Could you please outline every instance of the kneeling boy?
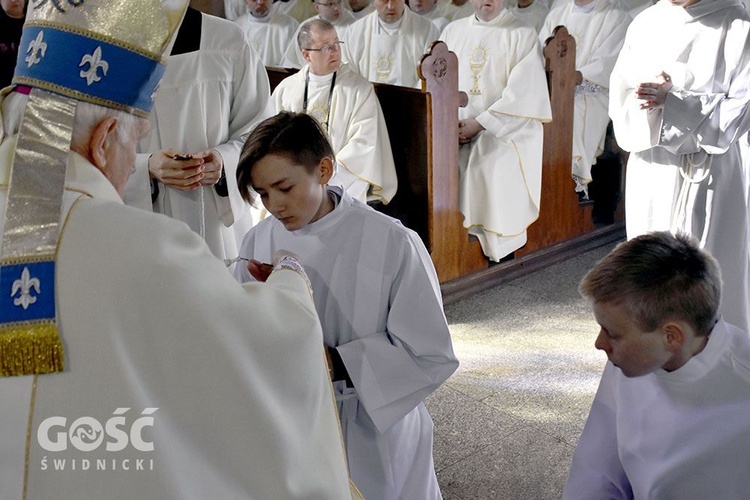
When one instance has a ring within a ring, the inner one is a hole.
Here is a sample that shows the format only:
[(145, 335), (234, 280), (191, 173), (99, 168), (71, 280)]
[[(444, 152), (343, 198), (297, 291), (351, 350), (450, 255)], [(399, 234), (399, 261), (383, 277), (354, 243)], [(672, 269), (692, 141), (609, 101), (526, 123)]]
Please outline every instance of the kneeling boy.
[(563, 498), (576, 500), (633, 498), (650, 499), (746, 499), (750, 488), (750, 341), (746, 333), (718, 318), (721, 283), (719, 268), (715, 260), (687, 236), (653, 232), (621, 244), (586, 275), (579, 288), (580, 294), (591, 301), (600, 330), (594, 346), (607, 354), (609, 360), (576, 450)]

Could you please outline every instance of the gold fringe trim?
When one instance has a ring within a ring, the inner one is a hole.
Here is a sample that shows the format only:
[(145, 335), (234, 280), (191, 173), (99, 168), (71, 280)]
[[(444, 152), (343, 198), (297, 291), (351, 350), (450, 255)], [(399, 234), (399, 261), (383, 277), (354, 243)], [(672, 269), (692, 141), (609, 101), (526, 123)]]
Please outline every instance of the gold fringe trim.
[(46, 322), (34, 324), (22, 323), (0, 327), (0, 376), (14, 376), (62, 372), (64, 368), (64, 359), (62, 343), (58, 335), (57, 325), (53, 322)]

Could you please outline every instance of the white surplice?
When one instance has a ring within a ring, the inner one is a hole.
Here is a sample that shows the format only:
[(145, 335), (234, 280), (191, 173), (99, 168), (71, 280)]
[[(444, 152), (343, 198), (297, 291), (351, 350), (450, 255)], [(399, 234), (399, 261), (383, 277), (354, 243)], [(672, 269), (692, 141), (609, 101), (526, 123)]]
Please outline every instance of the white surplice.
[(159, 184), (159, 196), (153, 206), (154, 210), (185, 222), (198, 234), (205, 225), (205, 239), (214, 254), (221, 258), (235, 258), (242, 238), (254, 223), (251, 207), (240, 197), (236, 182), (236, 169), (244, 139), (256, 124), (273, 113), (267, 76), (260, 60), (246, 42), (240, 30), (233, 23), (202, 13), (202, 31), (200, 50), (169, 57), (167, 68), (154, 101), (150, 134), (139, 143), (139, 155), (136, 173), (129, 183), (134, 200), (127, 203), (151, 209), (150, 195), (146, 190), (149, 185), (147, 161), (150, 153), (170, 148), (184, 154), (214, 148), (222, 155), (229, 196), (219, 196), (213, 186), (191, 191), (181, 191)]
[(529, 6), (522, 8), (518, 6), (517, 0), (511, 0), (505, 3), (505, 7), (518, 19), (524, 24), (532, 27), (539, 33), (549, 12), (549, 8), (544, 4), (542, 0), (536, 0)]
[(259, 55), (264, 66), (270, 66), (279, 67), (283, 66), (284, 55), (299, 24), (295, 19), (272, 8), (269, 14), (262, 18), (256, 18), (249, 12), (235, 21), (242, 29), (250, 44)]
[(715, 327), (704, 350), (673, 372), (660, 371), (630, 379), (609, 361), (606, 366), (585, 427), (577, 445), (563, 496), (564, 500), (639, 499), (742, 499), (750, 490), (750, 476), (747, 472), (750, 461), (750, 364), (750, 340), (747, 333), (721, 320)]
[[(289, 46), (285, 52), (281, 66), (287, 68), (301, 68), (306, 64), (298, 44), (298, 36), (301, 28), (304, 23), (301, 23), (297, 28), (293, 36)], [(350, 10), (340, 8), (340, 16), (336, 21), (331, 23), (335, 29), (339, 40), (343, 40), (348, 27), (356, 20)], [(310, 19), (320, 19), (319, 14)]]
[[(741, 143), (750, 128), (750, 16), (737, 0), (703, 0), (687, 8), (675, 7), (665, 0), (639, 14), (630, 26), (624, 45), (612, 74), (610, 89), (610, 111), (619, 145), (630, 153), (626, 182), (626, 217), (628, 238), (656, 230), (684, 231), (693, 235), (719, 261), (723, 277), (722, 312), (727, 321), (746, 330), (750, 322), (750, 169), (742, 160)], [(640, 110), (634, 91), (641, 82), (653, 82), (662, 71), (670, 75), (673, 85), (662, 110)]]
[[(184, 225), (167, 217), (124, 205), (110, 182), (80, 155), (70, 153), (63, 212), (64, 227), (56, 260), (57, 323), (65, 350), (65, 371), (53, 375), (0, 377), (0, 496), (4, 499), (22, 499), (27, 429), (28, 433), (28, 499), (127, 499), (286, 498), (349, 499), (348, 478), (333, 398), (321, 347), (322, 333), (306, 283), (295, 271), (282, 270), (273, 274), (267, 283), (239, 285), (202, 240)], [(14, 141), (11, 137), (0, 145), (0, 206), (4, 211)]]
[[(331, 185), (341, 185), (354, 197), (366, 202), (368, 197), (387, 204), (397, 192), (397, 177), (386, 124), (372, 84), (350, 68), (348, 64), (343, 64), (337, 72), (331, 96), (332, 73), (323, 77), (309, 75), (309, 66), (282, 81), (274, 91), (272, 98), (278, 111), (286, 110), (298, 112), (305, 111), (327, 127), (327, 131), (333, 147), (338, 165), (336, 173), (331, 181)], [(305, 83), (308, 79), (308, 110), (303, 110)]]
[[(269, 263), (277, 249), (285, 249), (300, 256), (312, 283), (316, 307), (323, 326), (325, 345), (337, 348), (353, 384), (350, 388), (341, 380), (334, 384), (352, 479), (367, 500), (440, 499), (432, 458), (432, 421), (422, 401), (450, 376), (458, 366), (443, 311), (438, 280), (429, 256), (418, 235), (394, 220), (349, 197), (336, 187), (328, 187), (340, 199), (334, 210), (320, 219), (296, 231), (288, 232), (278, 220), (270, 216), (252, 229), (243, 242), (241, 255)], [(246, 269), (238, 267), (234, 273), (241, 282), (252, 279)]]
[(609, 96), (608, 87), (611, 73), (623, 43), (630, 18), (615, 0), (596, 0), (591, 10), (576, 7), (573, 0), (569, 0), (551, 11), (544, 22), (539, 39), (542, 44), (552, 35), (556, 26), (563, 25), (574, 38), (576, 43), (576, 70), (582, 73), (583, 83), (576, 88), (574, 115), (572, 173), (580, 192), (591, 180), (591, 167), (596, 163), (596, 159), (603, 151), (607, 126), (609, 122), (608, 107)]
[(526, 241), (526, 228), (538, 218), (541, 186), (543, 123), (552, 119), (543, 61), (536, 31), (520, 22), (508, 10), (504, 10), (490, 22), (479, 21), (475, 16), (454, 21), (446, 27), (441, 37), (459, 58), (459, 89), (468, 94), (468, 106), (459, 109), (459, 119), (475, 118), (485, 129), (469, 144), (460, 147), (460, 208), (464, 216), (464, 227), (477, 236), (487, 257), (496, 261), (524, 245)]
[(344, 56), (360, 74), (372, 82), (382, 83), (417, 88), (421, 88), (421, 81), (418, 76), (417, 67), (422, 57), (439, 35), (436, 27), (432, 22), (414, 13), (405, 7), (403, 15), (395, 24), (400, 23), (396, 33), (387, 34), (388, 26), (379, 19), (377, 11), (372, 13), (350, 25), (345, 37)]

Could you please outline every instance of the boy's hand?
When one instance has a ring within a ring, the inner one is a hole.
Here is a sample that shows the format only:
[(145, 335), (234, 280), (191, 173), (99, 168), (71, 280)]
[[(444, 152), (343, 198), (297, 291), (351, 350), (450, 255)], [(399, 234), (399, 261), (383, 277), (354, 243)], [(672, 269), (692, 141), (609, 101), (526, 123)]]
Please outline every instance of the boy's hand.
[(264, 282), (268, 279), (274, 267), (270, 264), (263, 263), (255, 259), (251, 259), (247, 264), (247, 268), (251, 275), (258, 281)]

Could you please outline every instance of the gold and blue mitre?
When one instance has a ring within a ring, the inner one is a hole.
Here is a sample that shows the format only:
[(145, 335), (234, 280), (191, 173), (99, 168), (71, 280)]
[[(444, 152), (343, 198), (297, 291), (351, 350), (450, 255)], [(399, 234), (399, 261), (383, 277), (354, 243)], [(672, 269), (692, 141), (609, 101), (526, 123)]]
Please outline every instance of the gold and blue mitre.
[(56, 320), (55, 260), (59, 243), (65, 175), (77, 102), (85, 101), (146, 117), (152, 108), (152, 97), (165, 69), (166, 52), (183, 17), (188, 0), (31, 0), (28, 7), (13, 83), (29, 97), (18, 135), (9, 183), (0, 256), (0, 376), (52, 373), (64, 370), (64, 355)]

